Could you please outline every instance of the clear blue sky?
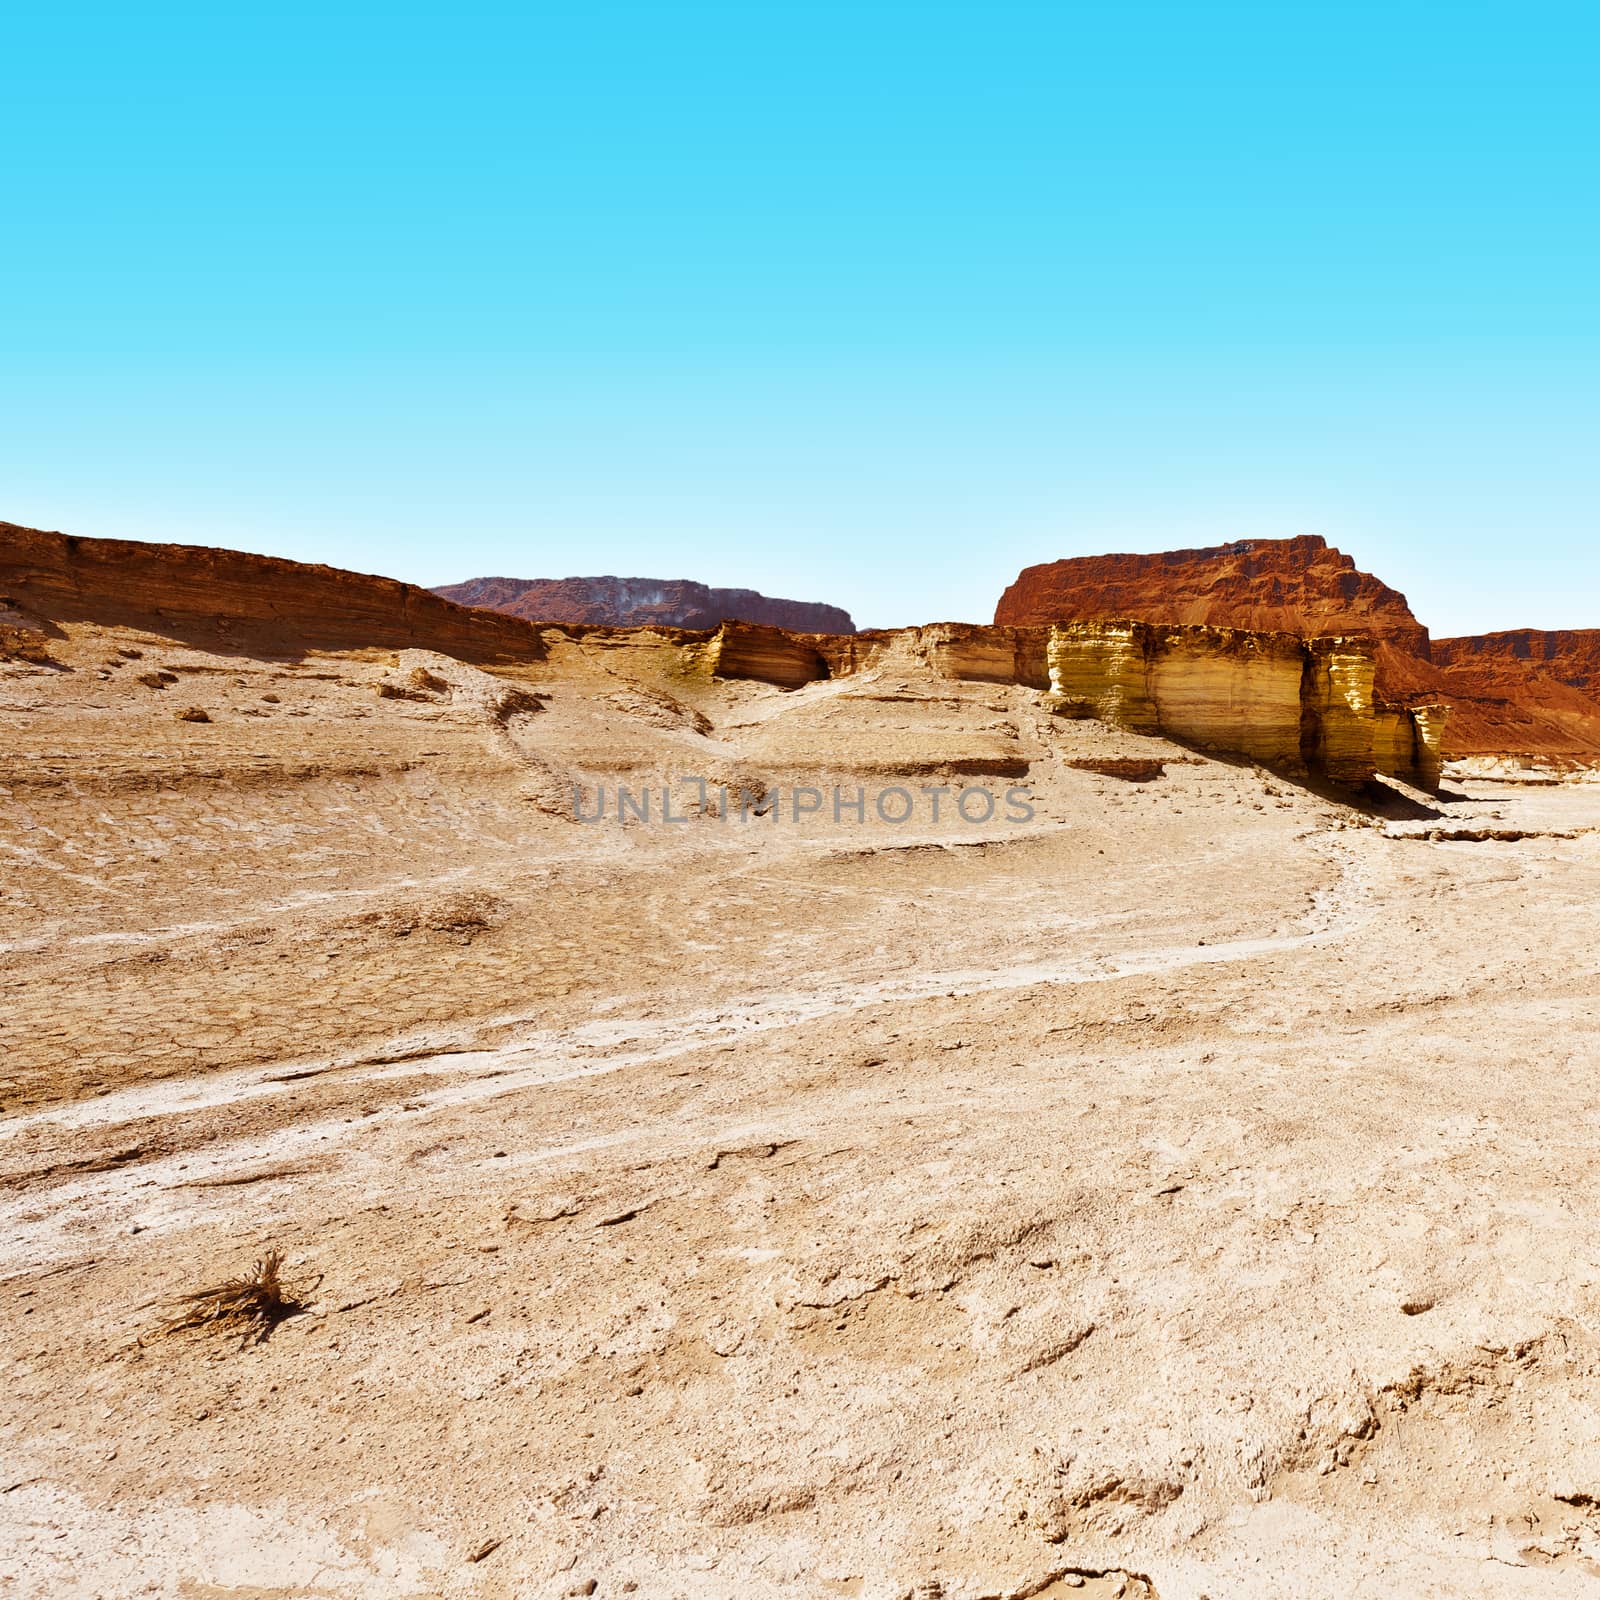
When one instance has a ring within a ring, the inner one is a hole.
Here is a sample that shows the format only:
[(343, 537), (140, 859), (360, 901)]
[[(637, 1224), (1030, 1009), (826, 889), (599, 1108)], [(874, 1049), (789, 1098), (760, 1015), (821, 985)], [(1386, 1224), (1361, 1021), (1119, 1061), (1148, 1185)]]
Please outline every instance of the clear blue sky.
[(753, 0), (721, 5), (568, 0), (511, 7), (83, 6), (18, 0), (0, 9), (0, 518), (81, 533), (224, 544), (439, 583), (485, 573), (682, 575), (848, 605), (863, 626), (988, 615), (1020, 565), (1070, 554), (1318, 531), (1403, 590), (1436, 633), (1600, 621), (1600, 10), (1581, 4), (1051, 4)]

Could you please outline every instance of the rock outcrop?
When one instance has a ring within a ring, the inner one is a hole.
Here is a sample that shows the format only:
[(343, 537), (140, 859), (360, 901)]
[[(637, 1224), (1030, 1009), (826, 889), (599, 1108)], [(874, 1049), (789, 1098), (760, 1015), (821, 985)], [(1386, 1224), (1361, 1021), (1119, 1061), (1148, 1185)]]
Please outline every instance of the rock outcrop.
[(1117, 621), (1070, 623), (1051, 630), (1048, 655), (1051, 688), (1063, 710), (1213, 750), (1240, 754), (1280, 771), (1313, 771), (1344, 787), (1359, 787), (1379, 772), (1429, 786), (1437, 784), (1443, 708), (1429, 707), (1422, 712), (1381, 702), (1374, 695), (1375, 662), (1370, 640), (1334, 636), (1305, 639), (1291, 633)]
[(723, 623), (707, 646), (705, 656), (708, 670), (716, 677), (757, 679), (790, 689), (832, 675), (813, 641), (778, 628), (739, 622)]
[(539, 631), (521, 619), (457, 605), (423, 588), (386, 578), (219, 548), (76, 537), (0, 522), (0, 606), (15, 618), (84, 621), (147, 630), (214, 649), (245, 648), (264, 653), (294, 653), (310, 649), (427, 648), (469, 659), (534, 659), (543, 651)]
[(1361, 636), (1304, 638), (1292, 633), (1123, 621), (1069, 623), (1049, 630), (944, 624), (836, 638), (798, 635), (739, 623), (724, 624), (699, 654), (704, 669), (715, 676), (758, 679), (790, 690), (819, 679), (896, 666), (948, 678), (1049, 687), (1058, 713), (1096, 719), (1137, 732), (1164, 736), (1211, 751), (1241, 755), (1284, 773), (1316, 774), (1346, 788), (1359, 788), (1379, 772), (1432, 788), (1438, 784), (1444, 707), (1391, 705), (1374, 693), (1375, 659), (1371, 641)]
[(1451, 711), (1443, 755), (1451, 759), (1505, 756), (1581, 764), (1600, 763), (1600, 630), (1516, 630), (1479, 637), (1433, 640), (1402, 595), (1315, 536), (1279, 540), (1244, 540), (1213, 548), (1067, 559), (1027, 568), (1003, 594), (994, 614), (998, 625), (1027, 626), (1133, 617), (1156, 624), (1200, 624), (1318, 636), (1366, 636), (1374, 662), (1374, 694), (1397, 711), (1380, 714), (1376, 746), (1385, 761), (1404, 766), (1407, 748), (1414, 750), (1416, 770), (1427, 775), (1438, 752), (1433, 739), (1440, 706)]
[(1048, 686), (1046, 651), (1048, 628), (1007, 628), (958, 623), (938, 623), (900, 629), (867, 631), (848, 636), (826, 636), (815, 641), (832, 677), (906, 661), (935, 676), (964, 680), (1018, 683), (1041, 689)]
[[(1445, 706), (1414, 686), (1404, 699), (1384, 693), (1382, 639), (1362, 633), (1305, 636), (1300, 629), (1249, 629), (1128, 619), (984, 626), (950, 623), (866, 633), (808, 632), (734, 619), (699, 631), (658, 623), (634, 631), (581, 622), (541, 625), (391, 580), (227, 550), (78, 538), (0, 523), (0, 655), (45, 663), (64, 623), (87, 622), (140, 629), (214, 650), (285, 654), (316, 650), (430, 650), (467, 661), (512, 663), (542, 660), (556, 639), (579, 645), (592, 660), (609, 651), (636, 659), (642, 650), (677, 662), (676, 671), (766, 681), (788, 689), (882, 667), (956, 679), (1055, 689), (1060, 706), (1290, 771), (1314, 771), (1353, 788), (1378, 770), (1426, 784), (1437, 781)], [(1521, 713), (1477, 681), (1488, 674), (1536, 673), (1544, 696), (1570, 696), (1567, 739), (1600, 722), (1579, 637), (1524, 635), (1493, 642), (1451, 641), (1444, 669), (1416, 658), (1434, 680), (1448, 681), (1489, 726)], [(1316, 541), (1290, 541), (1314, 567), (1346, 571), (1349, 562)], [(1386, 606), (1363, 575), (1346, 572), (1352, 592), (1375, 614)], [(1517, 742), (1486, 743), (1477, 732), (1467, 752), (1523, 749)], [(406, 679), (388, 686), (394, 695), (425, 692)]]
[(696, 629), (713, 628), (730, 619), (808, 633), (850, 634), (856, 631), (848, 611), (826, 604), (769, 597), (752, 590), (712, 587), (690, 580), (598, 576), (557, 579), (477, 578), (456, 584), (436, 587), (432, 592), (459, 604), (495, 610), (536, 622), (597, 624), (611, 626), (661, 625)]
[(1412, 613), (1404, 595), (1356, 567), (1352, 559), (1314, 535), (1278, 540), (1243, 540), (1216, 547), (1147, 554), (1119, 554), (1065, 559), (1026, 568), (1002, 595), (993, 616), (997, 625), (1035, 625), (1124, 617), (1159, 623), (1205, 624), (1256, 631), (1288, 632), (1307, 637), (1366, 633), (1404, 655), (1429, 660), (1429, 632)]

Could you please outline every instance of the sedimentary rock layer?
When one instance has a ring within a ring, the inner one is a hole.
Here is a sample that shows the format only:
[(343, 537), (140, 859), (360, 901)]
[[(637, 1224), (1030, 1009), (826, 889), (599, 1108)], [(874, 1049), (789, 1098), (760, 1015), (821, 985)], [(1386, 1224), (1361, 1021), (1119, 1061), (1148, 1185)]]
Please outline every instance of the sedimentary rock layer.
[(536, 658), (542, 649), (539, 631), (521, 619), (453, 604), (426, 589), (382, 577), (217, 548), (74, 537), (0, 522), (0, 604), (21, 624), (83, 620), (147, 630), (212, 648), (236, 645), (268, 653), (318, 649), (426, 647), (469, 659)]
[(1242, 754), (1273, 768), (1317, 772), (1344, 786), (1357, 787), (1379, 772), (1421, 783), (1437, 783), (1442, 710), (1433, 706), (1421, 712), (1376, 701), (1373, 690), (1374, 660), (1369, 640), (1332, 637), (1303, 640), (1294, 634), (1116, 620), (1067, 624), (1051, 630), (1048, 657), (1051, 687), (1066, 709), (1147, 733), (1165, 735), (1206, 748)]
[(1049, 686), (1045, 656), (1049, 629), (996, 627), (959, 623), (938, 623), (901, 629), (864, 631), (848, 637), (826, 636), (815, 641), (832, 677), (904, 661), (936, 676), (972, 681), (1013, 682), (1040, 689)]
[[(1362, 634), (1371, 639), (1377, 697), (1406, 708), (1448, 705), (1451, 713), (1444, 754), (1451, 759), (1505, 754), (1575, 763), (1600, 763), (1600, 630), (1515, 630), (1483, 636), (1432, 640), (1402, 595), (1315, 536), (1280, 540), (1247, 540), (1205, 549), (1067, 559), (1026, 568), (1002, 596), (994, 614), (997, 624), (1028, 625), (1135, 617), (1154, 623), (1184, 623), (1291, 632), (1306, 637)], [(1398, 717), (1378, 734), (1378, 747), (1402, 752), (1416, 734), (1410, 718)], [(1417, 758), (1423, 769), (1430, 758), (1426, 750)]]
[(1027, 568), (1003, 594), (994, 612), (996, 624), (1035, 625), (1132, 616), (1149, 622), (1201, 624), (1314, 636), (1366, 633), (1425, 661), (1429, 656), (1429, 632), (1412, 613), (1404, 595), (1356, 567), (1353, 560), (1314, 535), (1280, 540), (1241, 540), (1223, 546), (1148, 554), (1122, 554), (1066, 559)]
[(848, 611), (826, 604), (770, 597), (749, 589), (711, 587), (686, 579), (621, 578), (610, 575), (556, 579), (482, 577), (435, 588), (432, 592), (460, 604), (491, 609), (536, 622), (579, 623), (618, 626), (663, 625), (696, 629), (713, 628), (730, 619), (799, 631), (850, 635), (855, 629)]
[(1443, 695), (1454, 709), (1447, 753), (1457, 758), (1508, 755), (1561, 764), (1594, 764), (1600, 761), (1600, 629), (1550, 630), (1521, 629), (1479, 636), (1456, 637), (1435, 641), (1434, 653)]
[(1442, 639), (1434, 642), (1434, 661), (1445, 668), (1523, 664), (1546, 671), (1567, 685), (1590, 691), (1600, 691), (1600, 629), (1545, 630), (1519, 629), (1489, 634)]
[(1318, 773), (1345, 787), (1358, 787), (1380, 772), (1432, 787), (1438, 780), (1444, 708), (1395, 706), (1375, 696), (1373, 647), (1367, 638), (1322, 637), (1307, 640), (1291, 633), (1115, 621), (1072, 623), (1049, 630), (942, 625), (838, 638), (805, 637), (739, 623), (725, 624), (703, 649), (704, 668), (715, 676), (756, 678), (791, 689), (819, 679), (897, 665), (949, 678), (1048, 686), (1064, 714), (1092, 717), (1139, 732), (1167, 736), (1211, 750), (1239, 754), (1281, 771)]
[(709, 643), (705, 658), (709, 671), (715, 676), (727, 678), (752, 678), (790, 689), (830, 675), (828, 667), (812, 641), (781, 629), (740, 622), (723, 624)]

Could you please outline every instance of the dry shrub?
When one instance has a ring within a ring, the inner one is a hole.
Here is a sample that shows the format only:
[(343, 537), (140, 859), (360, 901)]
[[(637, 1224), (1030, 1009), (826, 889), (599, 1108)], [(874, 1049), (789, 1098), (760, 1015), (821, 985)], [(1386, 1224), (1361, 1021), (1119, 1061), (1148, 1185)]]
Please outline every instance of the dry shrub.
[(161, 1331), (170, 1334), (195, 1328), (241, 1334), (240, 1349), (263, 1342), (280, 1322), (304, 1308), (303, 1300), (281, 1278), (282, 1254), (274, 1248), (257, 1260), (250, 1272), (176, 1298), (173, 1302), (173, 1314), (162, 1324)]
[(449, 937), (462, 944), (470, 943), (477, 935), (490, 931), (503, 921), (507, 911), (506, 902), (494, 894), (479, 890), (457, 890), (412, 903), (395, 903), (382, 910), (364, 913), (353, 919), (352, 926), (374, 928), (395, 938), (407, 937), (420, 930)]

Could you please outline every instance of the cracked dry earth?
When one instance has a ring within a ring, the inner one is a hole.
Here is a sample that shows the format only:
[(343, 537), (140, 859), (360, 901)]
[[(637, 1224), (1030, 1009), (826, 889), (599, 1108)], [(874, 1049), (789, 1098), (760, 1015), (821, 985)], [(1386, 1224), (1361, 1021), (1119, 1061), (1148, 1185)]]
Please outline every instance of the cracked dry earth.
[[(82, 625), (45, 665), (0, 667), (4, 975), (0, 1267), (0, 1596), (836, 1597), (1578, 1595), (1600, 1594), (1600, 1089), (1595, 1078), (1600, 789), (1468, 785), (1363, 811), (1252, 769), (1045, 713), (1030, 690), (936, 680), (915, 660), (792, 693), (675, 675), (670, 650), (554, 637), (548, 659), (497, 677), (422, 653), (253, 659)], [(576, 824), (569, 785), (616, 782), (695, 774), (794, 783), (1031, 783), (1033, 822)], [(274, 1247), (305, 1304), (262, 1343), (159, 1330), (172, 1298), (237, 1272)]]

